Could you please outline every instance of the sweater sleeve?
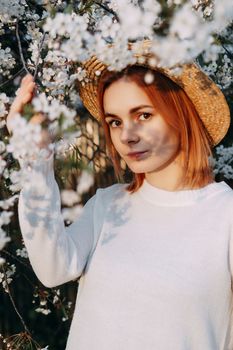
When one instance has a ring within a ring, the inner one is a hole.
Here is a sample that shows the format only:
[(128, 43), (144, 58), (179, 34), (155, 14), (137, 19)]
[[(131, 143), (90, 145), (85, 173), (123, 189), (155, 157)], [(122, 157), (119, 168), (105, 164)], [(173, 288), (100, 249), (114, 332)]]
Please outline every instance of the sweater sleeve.
[(96, 194), (86, 203), (79, 217), (70, 226), (65, 227), (63, 218), (61, 212), (61, 205), (60, 194), (58, 186), (54, 176), (53, 163), (54, 157), (53, 152), (48, 158), (41, 160), (35, 160), (31, 170), (31, 174), (30, 179), (21, 191), (19, 196), (18, 213), (20, 228), (32, 267), (40, 281), (47, 287), (54, 287), (69, 281), (75, 279), (81, 275), (94, 244), (94, 207), (96, 198)]

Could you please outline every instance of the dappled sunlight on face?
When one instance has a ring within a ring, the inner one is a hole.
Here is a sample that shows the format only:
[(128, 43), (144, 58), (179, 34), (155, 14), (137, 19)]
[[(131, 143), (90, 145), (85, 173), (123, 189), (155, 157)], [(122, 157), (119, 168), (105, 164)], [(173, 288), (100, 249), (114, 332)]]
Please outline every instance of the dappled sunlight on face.
[[(136, 173), (144, 173), (157, 171), (171, 163), (177, 154), (179, 147), (179, 140), (176, 134), (166, 122), (163, 117), (159, 114), (153, 106), (151, 101), (142, 88), (134, 82), (121, 79), (109, 85), (104, 94), (103, 103), (106, 119), (110, 129), (110, 134), (112, 142), (116, 150), (125, 161), (130, 169)], [(131, 152), (144, 152), (134, 156), (128, 154)], [(139, 106), (144, 106), (136, 110), (131, 112)]]

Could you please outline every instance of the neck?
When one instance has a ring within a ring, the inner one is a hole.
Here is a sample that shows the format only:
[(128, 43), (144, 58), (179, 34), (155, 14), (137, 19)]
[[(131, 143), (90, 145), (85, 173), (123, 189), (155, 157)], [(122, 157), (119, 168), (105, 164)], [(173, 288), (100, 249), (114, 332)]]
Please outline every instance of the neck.
[(181, 156), (179, 155), (169, 164), (162, 167), (153, 172), (145, 173), (145, 177), (148, 182), (153, 186), (162, 189), (169, 191), (175, 191), (184, 189), (188, 189), (189, 188), (185, 188), (182, 184), (183, 173), (183, 169), (181, 165), (182, 164), (181, 160)]

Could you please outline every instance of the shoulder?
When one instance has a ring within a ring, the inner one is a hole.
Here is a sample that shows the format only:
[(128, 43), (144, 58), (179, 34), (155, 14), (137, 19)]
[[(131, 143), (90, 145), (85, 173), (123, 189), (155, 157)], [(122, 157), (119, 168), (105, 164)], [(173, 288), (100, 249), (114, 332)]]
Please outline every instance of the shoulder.
[(110, 186), (103, 188), (97, 188), (96, 192), (93, 196), (89, 198), (85, 204), (85, 207), (89, 207), (97, 209), (97, 208), (101, 208), (105, 207), (111, 203), (114, 202), (115, 198), (117, 198), (122, 197), (126, 195), (126, 197), (128, 193), (125, 189), (126, 185), (128, 184), (123, 184), (117, 183)]
[(95, 198), (94, 203), (95, 201), (94, 208), (95, 216), (98, 218), (105, 216), (107, 212), (111, 211), (119, 205), (122, 206), (125, 201), (124, 198), (128, 198), (129, 194), (126, 190), (125, 188), (128, 184), (123, 184), (117, 183), (110, 186), (103, 188), (99, 188), (96, 190), (96, 194), (91, 198)]
[(221, 182), (216, 183), (216, 196), (214, 197), (213, 198), (215, 202), (215, 206), (219, 211), (223, 211), (228, 215), (230, 215), (230, 218), (233, 218), (233, 190), (225, 181), (221, 181)]
[(221, 182), (216, 183), (216, 189), (218, 190), (217, 194), (221, 197), (227, 199), (225, 200), (233, 201), (233, 190), (225, 181), (221, 181)]
[(115, 184), (114, 184), (104, 188), (98, 188), (96, 192), (96, 195), (97, 199), (103, 199), (101, 200), (113, 198), (114, 196), (121, 195), (127, 195), (127, 193), (126, 188), (127, 184), (117, 183)]

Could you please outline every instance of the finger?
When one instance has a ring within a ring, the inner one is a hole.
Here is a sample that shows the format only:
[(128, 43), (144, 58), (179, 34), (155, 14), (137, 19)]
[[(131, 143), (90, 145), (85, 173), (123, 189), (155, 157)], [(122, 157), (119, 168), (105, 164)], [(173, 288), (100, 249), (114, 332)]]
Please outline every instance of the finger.
[(32, 93), (28, 92), (29, 93), (24, 93), (26, 94), (22, 97), (21, 104), (21, 108), (27, 103), (31, 101), (32, 97)]
[(33, 76), (29, 74), (27, 74), (22, 80), (20, 84), (20, 88), (25, 86), (29, 83), (33, 81)]
[(26, 85), (21, 86), (17, 94), (17, 98), (21, 98), (21, 96), (22, 96), (26, 93), (30, 92), (32, 93), (36, 85), (33, 81), (29, 82), (24, 84)]
[(39, 124), (43, 122), (46, 118), (42, 113), (38, 113), (33, 116), (32, 117), (30, 120), (30, 123), (37, 124)]
[(33, 76), (30, 74), (26, 74), (28, 75), (25, 75), (21, 82), (22, 83), (23, 83), (33, 80)]
[(26, 87), (25, 85), (25, 90), (28, 91), (33, 91), (36, 85), (35, 82), (32, 81), (28, 83)]
[(17, 96), (17, 97), (14, 101), (12, 105), (11, 104), (10, 112), (9, 114), (11, 115), (15, 113), (20, 113), (22, 111), (24, 104), (28, 103), (32, 98), (32, 92), (26, 92), (20, 96)]

